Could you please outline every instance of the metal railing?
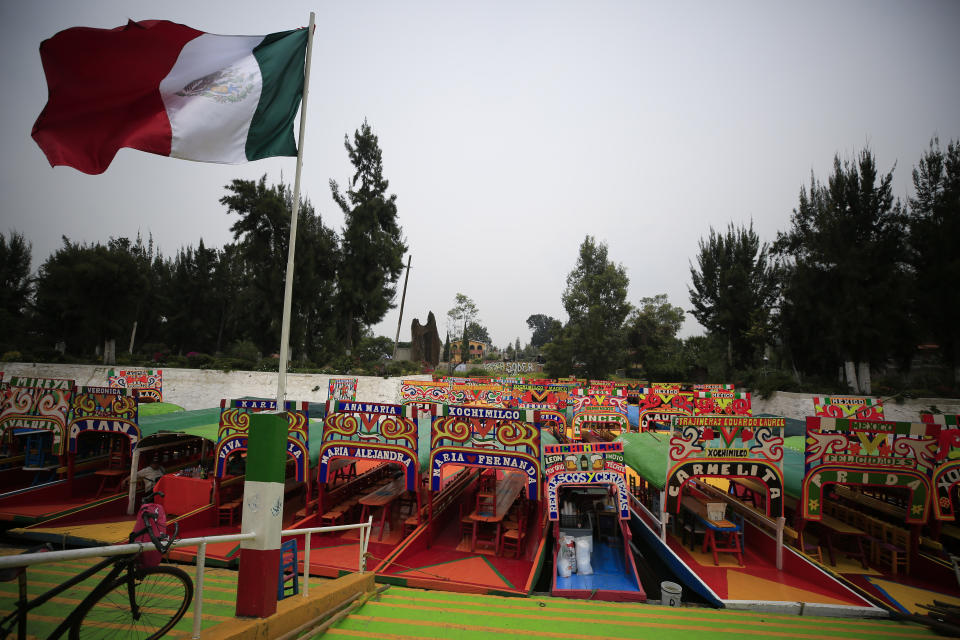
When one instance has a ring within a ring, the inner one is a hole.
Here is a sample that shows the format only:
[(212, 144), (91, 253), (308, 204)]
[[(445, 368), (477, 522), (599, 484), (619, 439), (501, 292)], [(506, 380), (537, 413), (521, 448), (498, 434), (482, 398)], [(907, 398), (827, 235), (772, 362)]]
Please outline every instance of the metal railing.
[[(4, 556), (0, 556), (0, 570), (9, 568), (93, 557), (105, 557), (141, 553), (155, 548), (150, 541), (97, 547)], [(194, 598), (193, 626), (192, 639), (201, 638), (201, 628), (206, 547), (208, 543), (215, 543), (251, 540), (257, 537), (253, 532), (243, 533), (181, 539), (174, 541), (170, 547), (175, 548), (197, 546)], [(360, 546), (358, 564), (358, 572), (363, 573), (366, 569), (366, 557), (373, 517), (371, 515), (366, 523), (297, 529), (282, 530), (280, 536), (294, 536), (305, 535), (302, 596), (307, 598), (309, 591), (310, 546), (312, 534), (360, 529)]]

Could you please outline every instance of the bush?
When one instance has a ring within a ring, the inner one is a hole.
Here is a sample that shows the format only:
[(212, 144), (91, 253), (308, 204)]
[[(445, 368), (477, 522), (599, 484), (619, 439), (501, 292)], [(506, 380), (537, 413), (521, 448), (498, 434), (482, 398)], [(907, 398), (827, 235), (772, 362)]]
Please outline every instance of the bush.
[(214, 359), (208, 368), (220, 370), (226, 372), (237, 370), (254, 370), (256, 366), (255, 362), (238, 358), (224, 357), (220, 357)]
[(491, 376), (491, 373), (484, 368), (471, 368), (465, 372), (465, 377), (477, 377), (486, 378)]
[(265, 358), (256, 364), (253, 370), (263, 372), (279, 372), (279, 358)]
[(18, 351), (6, 351), (0, 359), (4, 362), (17, 362), (22, 361), (22, 354)]
[(172, 367), (179, 367), (184, 368), (188, 366), (188, 362), (186, 356), (174, 355), (169, 355), (157, 364), (165, 366)]
[(238, 341), (233, 343), (228, 350), (228, 354), (233, 357), (242, 360), (256, 362), (260, 360), (260, 353), (256, 345), (252, 342), (248, 340)]
[(213, 363), (214, 359), (212, 355), (196, 352), (189, 352), (186, 356), (186, 360), (190, 368), (196, 368), (201, 369), (208, 368)]

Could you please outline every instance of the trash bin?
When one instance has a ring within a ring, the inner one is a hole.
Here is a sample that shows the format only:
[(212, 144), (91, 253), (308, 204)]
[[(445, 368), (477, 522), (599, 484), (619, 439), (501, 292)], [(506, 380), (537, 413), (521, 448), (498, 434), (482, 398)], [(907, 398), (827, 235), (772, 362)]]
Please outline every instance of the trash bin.
[(680, 607), (681, 603), (682, 587), (675, 583), (668, 581), (663, 581), (661, 584), (661, 604), (664, 606)]

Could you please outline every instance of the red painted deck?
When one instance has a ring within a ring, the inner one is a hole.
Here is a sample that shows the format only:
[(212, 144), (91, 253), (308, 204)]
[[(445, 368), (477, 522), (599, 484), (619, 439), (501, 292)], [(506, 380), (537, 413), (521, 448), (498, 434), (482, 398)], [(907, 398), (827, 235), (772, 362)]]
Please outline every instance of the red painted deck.
[[(499, 556), (487, 550), (470, 551), (470, 537), (462, 531), (458, 516), (461, 511), (458, 500), (436, 519), (433, 542), (427, 547), (429, 529), (425, 527), (405, 542), (399, 551), (377, 573), (392, 582), (398, 582), (414, 587), (473, 593), (495, 593), (527, 594), (532, 587), (543, 551), (542, 543), (545, 524), (539, 516), (528, 523), (526, 546), (520, 558), (509, 556)], [(467, 514), (472, 508), (462, 510)]]

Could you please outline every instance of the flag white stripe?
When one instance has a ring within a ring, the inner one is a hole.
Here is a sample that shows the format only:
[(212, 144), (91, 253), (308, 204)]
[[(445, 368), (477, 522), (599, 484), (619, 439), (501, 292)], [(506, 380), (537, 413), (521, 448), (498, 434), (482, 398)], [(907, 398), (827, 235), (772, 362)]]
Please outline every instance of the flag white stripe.
[(262, 79), (259, 66), (251, 51), (263, 40), (263, 36), (230, 36), (203, 34), (185, 45), (171, 71), (160, 84), (160, 91), (172, 129), (171, 156), (190, 160), (233, 164), (247, 162), (245, 149), (251, 121), (258, 105), (262, 88)]

